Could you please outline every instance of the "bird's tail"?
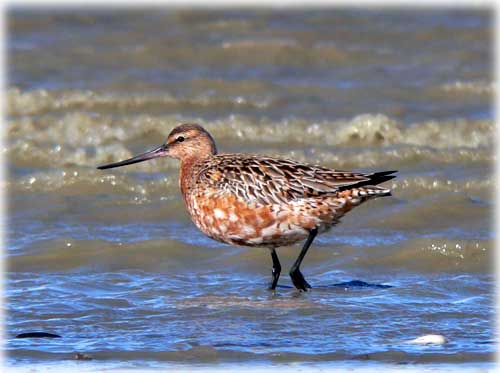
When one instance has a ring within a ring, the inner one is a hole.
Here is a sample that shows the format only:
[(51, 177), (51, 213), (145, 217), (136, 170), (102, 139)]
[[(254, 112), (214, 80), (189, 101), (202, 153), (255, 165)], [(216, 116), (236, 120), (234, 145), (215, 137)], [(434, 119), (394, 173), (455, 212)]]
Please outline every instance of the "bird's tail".
[(370, 199), (386, 196), (391, 196), (391, 189), (376, 185), (392, 179), (396, 177), (396, 176), (392, 174), (398, 171), (383, 171), (365, 175), (370, 179), (365, 180), (353, 185), (350, 185), (340, 189), (339, 197), (348, 197), (354, 207), (359, 204)]
[(392, 171), (382, 171), (364, 175), (367, 179), (354, 184), (351, 184), (343, 186), (338, 189), (340, 192), (352, 189), (356, 189), (363, 195), (367, 197), (374, 196), (386, 196), (391, 195), (390, 189), (378, 186), (377, 185), (384, 182), (392, 179), (397, 176), (392, 174), (398, 171)]
[(379, 197), (386, 196), (391, 196), (391, 189), (386, 188), (379, 186), (372, 186), (368, 185), (370, 186), (359, 187), (361, 188), (356, 188), (360, 197), (369, 198)]
[(391, 190), (388, 188), (376, 185), (395, 178), (397, 176), (392, 174), (398, 171), (392, 170), (394, 171), (388, 171), (376, 172), (369, 175), (368, 176), (370, 179), (366, 181), (364, 185), (356, 185), (359, 189), (359, 195), (365, 199), (387, 196), (391, 196)]

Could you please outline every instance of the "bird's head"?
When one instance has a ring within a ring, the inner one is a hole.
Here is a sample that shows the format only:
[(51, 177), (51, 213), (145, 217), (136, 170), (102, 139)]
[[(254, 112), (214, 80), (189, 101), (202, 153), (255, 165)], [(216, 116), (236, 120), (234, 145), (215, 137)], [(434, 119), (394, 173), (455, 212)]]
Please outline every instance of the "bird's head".
[(166, 142), (160, 146), (148, 152), (140, 154), (129, 159), (114, 163), (103, 165), (96, 168), (101, 169), (105, 169), (119, 167), (152, 159), (160, 157), (170, 157), (182, 160), (204, 158), (217, 153), (215, 143), (212, 137), (204, 128), (197, 124), (181, 124), (172, 130), (168, 136)]

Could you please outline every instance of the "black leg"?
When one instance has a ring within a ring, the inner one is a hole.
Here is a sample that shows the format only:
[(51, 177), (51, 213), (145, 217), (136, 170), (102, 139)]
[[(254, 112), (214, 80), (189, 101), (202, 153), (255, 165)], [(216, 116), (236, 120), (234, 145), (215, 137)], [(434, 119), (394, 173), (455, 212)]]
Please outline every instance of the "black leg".
[(273, 290), (276, 288), (280, 274), (281, 270), (281, 266), (278, 257), (274, 248), (272, 249), (271, 250), (271, 255), (273, 263), (272, 272), (272, 282), (269, 289)]
[(304, 278), (301, 272), (299, 267), (307, 252), (318, 232), (317, 228), (313, 228), (309, 233), (309, 235), (298, 257), (293, 265), (290, 270), (290, 276), (294, 285), (298, 290), (303, 291), (307, 291), (307, 288), (311, 288), (311, 287)]

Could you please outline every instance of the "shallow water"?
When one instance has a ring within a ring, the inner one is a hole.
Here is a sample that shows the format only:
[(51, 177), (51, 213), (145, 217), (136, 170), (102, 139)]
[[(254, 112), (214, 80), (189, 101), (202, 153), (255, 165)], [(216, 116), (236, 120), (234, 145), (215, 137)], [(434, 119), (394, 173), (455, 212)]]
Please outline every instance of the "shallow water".
[[(7, 140), (4, 147), (9, 175), (5, 185), (8, 195), (6, 319), (8, 365), (21, 367), (25, 364), (68, 362), (79, 352), (108, 367), (163, 367), (167, 364), (244, 364), (341, 363), (477, 363), (491, 362), (495, 351), (492, 260), (495, 234), (492, 226), (494, 143), (491, 12), (475, 10), (319, 10), (313, 11), (221, 10), (68, 11), (11, 9), (8, 14), (8, 43)], [(399, 169), (398, 177), (386, 184), (393, 188), (393, 197), (372, 201), (349, 213), (340, 225), (316, 239), (301, 268), (314, 290), (305, 294), (296, 293), (286, 272), (300, 250), (299, 245), (278, 250), (284, 269), (276, 294), (267, 291), (271, 262), (267, 250), (226, 246), (210, 240), (194, 227), (184, 209), (177, 184), (178, 164), (173, 160), (157, 160), (114, 170), (98, 171), (96, 165), (119, 160), (159, 145), (176, 123), (198, 121), (213, 134), (221, 151), (260, 153), (296, 159), (340, 169), (373, 170)], [(442, 334), (449, 340), (443, 345), (415, 345), (407, 342), (424, 334)], [(16, 334), (33, 331), (54, 332), (63, 339), (15, 339)]]

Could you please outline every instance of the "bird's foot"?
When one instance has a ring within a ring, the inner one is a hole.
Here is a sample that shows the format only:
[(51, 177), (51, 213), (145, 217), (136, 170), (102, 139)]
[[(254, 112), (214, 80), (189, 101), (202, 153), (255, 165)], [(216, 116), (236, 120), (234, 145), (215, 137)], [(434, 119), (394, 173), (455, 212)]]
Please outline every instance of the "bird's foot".
[(294, 285), (298, 290), (302, 292), (307, 292), (308, 290), (306, 289), (311, 289), (311, 288), (310, 284), (306, 281), (299, 269), (290, 273), (290, 276)]

